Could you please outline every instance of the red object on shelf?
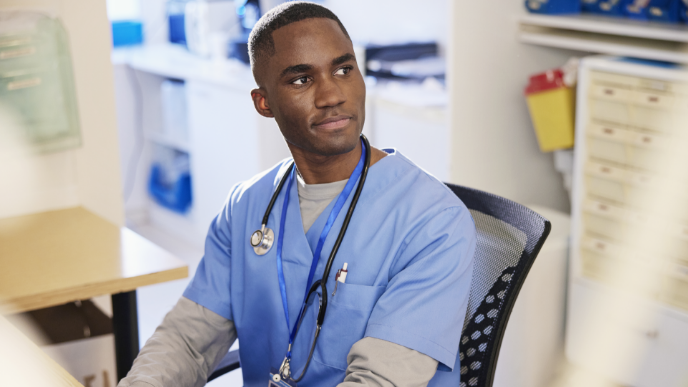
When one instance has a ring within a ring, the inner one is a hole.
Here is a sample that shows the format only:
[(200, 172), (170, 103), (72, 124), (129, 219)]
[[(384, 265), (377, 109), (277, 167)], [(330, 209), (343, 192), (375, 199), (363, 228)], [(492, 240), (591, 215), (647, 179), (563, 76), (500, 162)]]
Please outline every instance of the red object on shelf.
[(555, 69), (531, 76), (529, 83), (525, 90), (525, 95), (541, 92), (566, 86), (563, 79), (564, 75), (562, 69)]

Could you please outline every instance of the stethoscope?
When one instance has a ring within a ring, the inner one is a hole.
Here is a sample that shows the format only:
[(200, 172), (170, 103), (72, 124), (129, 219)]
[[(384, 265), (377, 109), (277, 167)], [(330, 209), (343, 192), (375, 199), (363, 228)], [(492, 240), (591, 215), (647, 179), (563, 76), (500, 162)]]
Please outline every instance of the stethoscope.
[[(357, 187), (336, 240), (330, 254), (321, 279), (315, 281), (310, 288), (305, 298), (295, 330), (294, 335), (297, 333), (305, 314), (303, 313), (307, 306), (307, 301), (318, 288), (322, 289), (322, 296), (319, 295), (320, 300), (314, 336), (306, 364), (298, 378), (291, 378), (290, 364), (291, 358), (291, 342), (289, 345), (287, 354), (277, 374), (272, 377), (276, 383), (281, 379), (299, 382), (303, 377), (311, 361), (324, 319), (327, 306), (327, 290), (326, 285), (334, 260), (345, 234), (364, 185), (370, 165), (371, 150), (370, 145), (365, 135), (361, 134), (361, 139), (365, 149), (365, 161)], [(286, 171), (272, 196), (263, 218), (260, 230), (256, 230), (250, 237), (250, 243), (257, 255), (265, 255), (271, 248), (274, 243), (274, 231), (267, 227), (268, 219), (274, 204), (286, 181), (288, 180), (294, 166), (293, 160)]]

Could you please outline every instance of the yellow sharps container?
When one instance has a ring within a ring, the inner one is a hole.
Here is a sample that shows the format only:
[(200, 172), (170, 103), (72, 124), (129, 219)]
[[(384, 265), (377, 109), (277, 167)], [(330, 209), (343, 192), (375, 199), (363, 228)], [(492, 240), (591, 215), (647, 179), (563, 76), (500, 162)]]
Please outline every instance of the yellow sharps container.
[(574, 140), (575, 94), (574, 89), (565, 85), (562, 70), (556, 69), (532, 76), (525, 92), (530, 113), (537, 137), (540, 149), (545, 153), (559, 149), (573, 148)]

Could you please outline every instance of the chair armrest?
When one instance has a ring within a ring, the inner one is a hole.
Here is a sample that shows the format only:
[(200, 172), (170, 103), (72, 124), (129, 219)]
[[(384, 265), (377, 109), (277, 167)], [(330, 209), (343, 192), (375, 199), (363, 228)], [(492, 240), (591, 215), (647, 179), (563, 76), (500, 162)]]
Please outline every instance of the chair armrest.
[(236, 369), (240, 368), (239, 353), (238, 349), (227, 353), (215, 369), (208, 378), (208, 382), (209, 382), (227, 373)]

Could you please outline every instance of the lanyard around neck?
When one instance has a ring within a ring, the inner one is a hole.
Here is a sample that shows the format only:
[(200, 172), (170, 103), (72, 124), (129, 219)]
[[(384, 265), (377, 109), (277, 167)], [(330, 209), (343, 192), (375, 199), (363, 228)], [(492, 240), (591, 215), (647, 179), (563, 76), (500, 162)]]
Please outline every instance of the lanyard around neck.
[[(362, 172), (364, 165), (366, 151), (364, 142), (362, 141), (362, 147), (361, 156), (359, 161), (343, 190), (337, 198), (335, 204), (330, 213), (321, 233), (313, 258), (305, 290), (304, 300), (289, 336), (290, 349), (298, 328), (298, 321), (300, 321), (321, 253), (325, 241), (338, 215), (353, 189)], [(288, 331), (290, 330), (290, 322), (287, 299), (286, 286), (283, 269), (282, 259), (282, 255), (286, 217), (291, 187), (293, 180), (296, 167), (295, 164), (291, 170), (288, 177), (287, 191), (285, 192), (280, 224), (276, 255), (277, 257), (277, 268), (280, 292)], [(291, 349), (287, 354), (287, 358), (291, 358)]]

